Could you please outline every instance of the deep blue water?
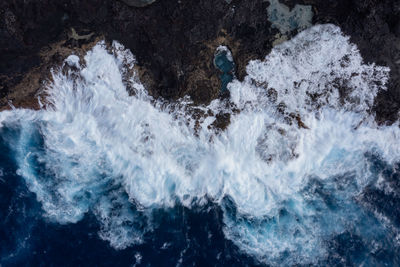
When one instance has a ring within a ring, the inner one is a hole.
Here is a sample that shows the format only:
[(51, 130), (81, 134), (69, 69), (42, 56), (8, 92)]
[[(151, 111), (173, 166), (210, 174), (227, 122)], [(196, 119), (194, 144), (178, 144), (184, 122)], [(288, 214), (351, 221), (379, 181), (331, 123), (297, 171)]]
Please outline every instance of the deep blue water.
[[(0, 167), (2, 175), (0, 179), (0, 262), (1, 266), (130, 266), (206, 266), (261, 266), (262, 264), (239, 250), (231, 241), (225, 238), (222, 230), (223, 224), (222, 211), (219, 206), (211, 204), (201, 208), (189, 209), (179, 205), (172, 209), (160, 209), (154, 211), (154, 230), (146, 233), (143, 244), (133, 246), (123, 250), (116, 250), (110, 246), (108, 242), (101, 240), (98, 235), (100, 226), (92, 213), (88, 213), (79, 223), (63, 225), (51, 222), (46, 218), (40, 204), (33, 193), (28, 190), (23, 178), (16, 174), (17, 168), (14, 158), (13, 143), (9, 140), (16, 140), (19, 134), (18, 128), (4, 127), (0, 129)], [(370, 244), (366, 244), (360, 236), (357, 228), (352, 228), (328, 240), (329, 255), (320, 261), (318, 265), (348, 266), (359, 265), (368, 257), (367, 265), (399, 266), (400, 252), (389, 245), (370, 251)], [(372, 154), (367, 156), (372, 161), (371, 169), (377, 174), (381, 174), (391, 185), (394, 190), (392, 193), (386, 193), (371, 186), (366, 189), (360, 201), (364, 204), (358, 208), (363, 209), (373, 223), (378, 223), (375, 214), (385, 215), (392, 227), (398, 229), (400, 225), (400, 199), (396, 192), (400, 192), (399, 166), (389, 166)], [(322, 185), (313, 185), (314, 193), (323, 196), (332, 209), (336, 209), (334, 200), (330, 198), (329, 191)], [(231, 214), (235, 214), (235, 206), (226, 198), (226, 208), (231, 209)], [(389, 231), (383, 239), (395, 239), (395, 234)], [(40, 139), (31, 141), (40, 146)]]
[(136, 263), (142, 266), (175, 266), (179, 261), (181, 266), (230, 266), (257, 265), (250, 257), (242, 253), (233, 245), (231, 241), (224, 238), (222, 230), (222, 211), (216, 206), (210, 205), (194, 211), (180, 206), (167, 210), (155, 210), (155, 230), (146, 235), (144, 244), (136, 246), (123, 250), (116, 250), (110, 246), (108, 242), (101, 240), (97, 233), (101, 229), (93, 214), (87, 214), (83, 220), (75, 224), (62, 225), (48, 221), (43, 215), (44, 213), (34, 194), (29, 191), (25, 184), (24, 179), (16, 174), (17, 168), (16, 164), (13, 160), (13, 152), (9, 146), (9, 141), (17, 138), (18, 130), (3, 127), (0, 131), (0, 167), (2, 171), (0, 184), (0, 266), (68, 266), (83, 265), (106, 266), (131, 266)]

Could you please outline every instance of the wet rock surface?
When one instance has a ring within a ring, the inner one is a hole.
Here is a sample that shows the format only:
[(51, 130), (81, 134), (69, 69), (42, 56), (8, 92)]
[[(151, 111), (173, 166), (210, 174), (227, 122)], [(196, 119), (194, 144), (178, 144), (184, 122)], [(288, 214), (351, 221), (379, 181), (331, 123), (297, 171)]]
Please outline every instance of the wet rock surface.
[(357, 45), (365, 61), (369, 63), (374, 63), (390, 67), (391, 71), (390, 73), (391, 79), (388, 85), (388, 90), (381, 92), (376, 99), (374, 111), (376, 112), (377, 120), (382, 123), (387, 122), (392, 122), (398, 119), (398, 114), (400, 107), (400, 4), (400, 0), (355, 0), (351, 1), (343, 0), (336, 1), (331, 0), (327, 1), (305, 0), (304, 3), (313, 5), (316, 10), (314, 18), (314, 23), (333, 23), (340, 26), (345, 34), (351, 36), (351, 41)]
[[(86, 0), (82, 1), (66, 0), (55, 1), (41, 0), (8, 0), (0, 2), (0, 109), (9, 108), (10, 99), (15, 107), (38, 108), (37, 99), (42, 84), (49, 76), (49, 69), (58, 64), (73, 51), (83, 52), (101, 37), (109, 41), (117, 40), (133, 51), (138, 60), (140, 77), (153, 96), (171, 99), (176, 99), (188, 94), (197, 103), (207, 103), (220, 95), (221, 82), (213, 61), (215, 51), (218, 46), (225, 45), (231, 50), (235, 61), (235, 74), (241, 80), (245, 74), (245, 68), (249, 60), (262, 58), (278, 43), (296, 34), (296, 29), (282, 36), (278, 29), (272, 26), (268, 19), (267, 9), (270, 2), (261, 0), (244, 0), (222, 1), (190, 0), (180, 1), (176, 0), (148, 1)], [(397, 119), (400, 106), (400, 0), (280, 0), (292, 10), (297, 4), (311, 5), (314, 14), (313, 23), (333, 23), (340, 26), (345, 34), (351, 36), (351, 41), (357, 44), (365, 60), (369, 62), (391, 67), (391, 78), (387, 92), (381, 92), (377, 98), (375, 111), (380, 122), (391, 122)]]

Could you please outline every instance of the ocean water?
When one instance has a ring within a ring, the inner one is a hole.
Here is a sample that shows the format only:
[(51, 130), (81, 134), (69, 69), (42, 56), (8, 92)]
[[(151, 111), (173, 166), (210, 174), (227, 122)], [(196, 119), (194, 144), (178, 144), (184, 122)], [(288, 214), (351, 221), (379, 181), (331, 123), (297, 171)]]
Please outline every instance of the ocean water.
[[(378, 90), (384, 90), (391, 71), (386, 67), (364, 63), (355, 45), (335, 25), (318, 25), (305, 30), (292, 39), (275, 47), (264, 59), (248, 62), (246, 78), (242, 82), (235, 79), (227, 85), (230, 99), (215, 100), (207, 106), (195, 106), (188, 97), (172, 102), (150, 97), (136, 74), (134, 51), (127, 50), (116, 41), (110, 46), (100, 41), (81, 61), (73, 54), (57, 69), (53, 69), (53, 80), (47, 84), (47, 99), (39, 99), (44, 107), (38, 111), (16, 109), (0, 112), (0, 195), (0, 263), (5, 266), (20, 265), (55, 265), (200, 266), (252, 266), (333, 265), (395, 266), (399, 264), (400, 188), (400, 131), (398, 123), (388, 126), (377, 125), (370, 111)], [(220, 114), (225, 114), (230, 123), (225, 130), (215, 126)]]

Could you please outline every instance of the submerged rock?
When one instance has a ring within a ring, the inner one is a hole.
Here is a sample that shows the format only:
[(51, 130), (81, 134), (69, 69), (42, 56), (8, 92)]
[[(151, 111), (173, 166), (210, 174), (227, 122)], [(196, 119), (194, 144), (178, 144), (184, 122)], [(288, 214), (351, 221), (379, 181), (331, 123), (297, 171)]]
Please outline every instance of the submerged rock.
[(289, 33), (294, 30), (302, 30), (307, 28), (312, 25), (312, 21), (313, 15), (312, 6), (308, 5), (300, 5), (296, 4), (294, 8), (292, 9), (276, 0), (269, 0), (270, 5), (267, 9), (268, 13), (268, 18), (272, 25), (274, 27), (278, 28), (281, 33), (284, 34)]

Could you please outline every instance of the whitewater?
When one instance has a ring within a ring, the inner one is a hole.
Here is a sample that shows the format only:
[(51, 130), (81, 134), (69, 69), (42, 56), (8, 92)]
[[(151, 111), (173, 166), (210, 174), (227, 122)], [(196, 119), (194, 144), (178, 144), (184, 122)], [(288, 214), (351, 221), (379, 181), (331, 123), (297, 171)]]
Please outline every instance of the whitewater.
[[(144, 242), (143, 235), (152, 230), (153, 210), (170, 208), (179, 205), (199, 209), (211, 201), (223, 209), (224, 235), (244, 252), (262, 262), (273, 265), (312, 264), (327, 256), (327, 240), (353, 228), (372, 249), (389, 244), (399, 248), (400, 235), (396, 226), (381, 216), (373, 216), (363, 207), (362, 196), (365, 189), (372, 186), (391, 189), (373, 163), (378, 160), (392, 167), (400, 161), (400, 131), (398, 123), (388, 126), (378, 126), (371, 110), (378, 91), (386, 89), (390, 69), (372, 64), (365, 64), (356, 46), (335, 25), (317, 25), (303, 31), (292, 39), (277, 46), (263, 59), (249, 62), (244, 81), (234, 80), (228, 85), (230, 99), (216, 99), (207, 106), (196, 106), (188, 97), (175, 101), (151, 98), (137, 76), (135, 56), (116, 41), (111, 46), (101, 41), (81, 59), (75, 55), (68, 56), (63, 65), (52, 71), (52, 79), (47, 83), (41, 110), (14, 109), (0, 113), (0, 127), (18, 129), (19, 134), (8, 141), (15, 152), (19, 175), (23, 177), (30, 191), (34, 192), (48, 219), (59, 224), (77, 223), (89, 212), (94, 213), (101, 226), (99, 236), (117, 250)], [(218, 114), (227, 114), (231, 121), (225, 130), (214, 126)], [(393, 233), (394, 239), (384, 239), (388, 232)]]

